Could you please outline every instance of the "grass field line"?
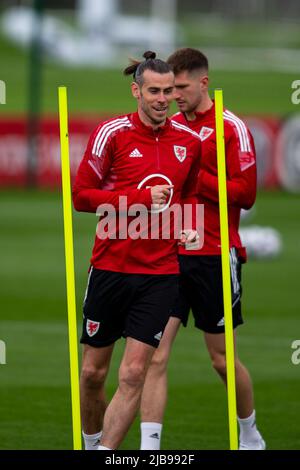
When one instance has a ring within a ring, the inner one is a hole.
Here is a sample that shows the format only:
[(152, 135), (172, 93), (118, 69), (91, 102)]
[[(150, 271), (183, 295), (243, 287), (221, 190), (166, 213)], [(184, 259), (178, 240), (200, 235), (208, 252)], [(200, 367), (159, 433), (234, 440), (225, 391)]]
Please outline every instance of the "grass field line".
[(285, 344), (289, 343), (295, 339), (297, 335), (292, 335), (292, 334), (288, 336), (260, 336), (262, 337), (256, 336), (246, 336), (244, 335), (238, 339), (238, 345), (242, 347), (244, 345), (242, 344), (253, 345), (262, 344), (264, 345), (269, 344), (267, 345), (272, 345), (276, 344), (277, 345), (282, 344), (287, 345)]
[(12, 333), (16, 333), (23, 332), (21, 333), (44, 334), (55, 334), (63, 336), (67, 334), (67, 321), (46, 321), (40, 322), (27, 320), (21, 321), (9, 321), (1, 321), (0, 325), (1, 327), (1, 331), (7, 331)]
[(252, 72), (266, 70), (273, 70), (279, 72), (298, 73), (300, 70), (300, 53), (298, 49), (282, 48), (269, 48), (247, 47), (215, 47), (204, 47), (204, 52), (210, 57), (210, 61), (213, 69), (228, 70), (235, 70), (239, 71), (244, 70), (248, 70)]

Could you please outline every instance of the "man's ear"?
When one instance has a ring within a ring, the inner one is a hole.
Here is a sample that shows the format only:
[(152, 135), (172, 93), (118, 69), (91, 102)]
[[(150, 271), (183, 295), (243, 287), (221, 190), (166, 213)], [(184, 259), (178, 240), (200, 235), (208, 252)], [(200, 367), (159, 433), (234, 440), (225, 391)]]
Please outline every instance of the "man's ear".
[(135, 99), (136, 97), (136, 99), (140, 97), (140, 89), (137, 83), (136, 82), (132, 82), (131, 87), (132, 94)]
[(209, 79), (207, 75), (203, 75), (205, 76), (202, 76), (200, 80), (203, 87), (207, 88), (209, 84)]

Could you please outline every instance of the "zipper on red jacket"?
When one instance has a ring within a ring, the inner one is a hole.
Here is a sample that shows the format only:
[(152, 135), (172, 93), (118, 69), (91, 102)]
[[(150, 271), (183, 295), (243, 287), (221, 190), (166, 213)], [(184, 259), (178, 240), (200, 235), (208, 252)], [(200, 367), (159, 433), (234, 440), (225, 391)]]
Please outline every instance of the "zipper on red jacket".
[(160, 170), (160, 162), (159, 145), (159, 138), (157, 133), (156, 135), (154, 131), (154, 135), (156, 143), (156, 147), (157, 163), (157, 169)]

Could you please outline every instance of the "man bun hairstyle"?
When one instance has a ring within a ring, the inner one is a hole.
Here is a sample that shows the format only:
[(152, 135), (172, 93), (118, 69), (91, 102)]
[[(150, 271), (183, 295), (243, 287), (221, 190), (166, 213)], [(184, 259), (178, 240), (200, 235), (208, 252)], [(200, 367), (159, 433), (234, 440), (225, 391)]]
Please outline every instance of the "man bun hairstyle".
[(146, 70), (150, 70), (162, 74), (172, 72), (171, 66), (166, 62), (160, 59), (156, 59), (156, 53), (152, 51), (147, 51), (143, 53), (144, 61), (139, 61), (135, 59), (131, 58), (130, 59), (131, 64), (123, 70), (123, 74), (127, 76), (128, 75), (133, 75), (133, 79), (140, 87), (143, 83), (143, 75)]
[(185, 71), (190, 72), (198, 71), (202, 70), (208, 73), (208, 60), (206, 56), (200, 51), (196, 49), (190, 48), (181, 48), (174, 52), (167, 60), (167, 62), (171, 67), (175, 75)]

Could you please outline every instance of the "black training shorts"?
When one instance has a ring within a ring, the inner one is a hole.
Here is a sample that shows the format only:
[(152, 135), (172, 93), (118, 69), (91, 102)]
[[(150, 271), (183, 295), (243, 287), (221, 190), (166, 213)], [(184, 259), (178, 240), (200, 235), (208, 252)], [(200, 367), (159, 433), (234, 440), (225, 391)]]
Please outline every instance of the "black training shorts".
[(91, 268), (84, 303), (83, 311), (84, 315), (81, 342), (96, 347), (102, 347), (110, 345), (122, 336), (130, 337), (157, 348), (169, 318), (171, 308), (174, 303), (174, 299), (178, 297), (178, 275), (165, 275), (131, 274), (108, 271)]
[[(179, 289), (179, 295), (171, 311), (171, 315), (180, 319), (185, 327), (187, 323), (190, 309), (191, 309), (194, 317), (196, 327), (208, 333), (224, 333), (224, 315), (223, 298), (222, 277), (221, 256), (215, 255), (179, 255), (180, 268)], [(234, 328), (243, 323), (241, 312), (241, 296), (242, 292), (241, 281), (241, 262), (237, 255), (237, 250), (233, 247), (230, 251), (230, 261), (232, 300), (233, 324)]]

